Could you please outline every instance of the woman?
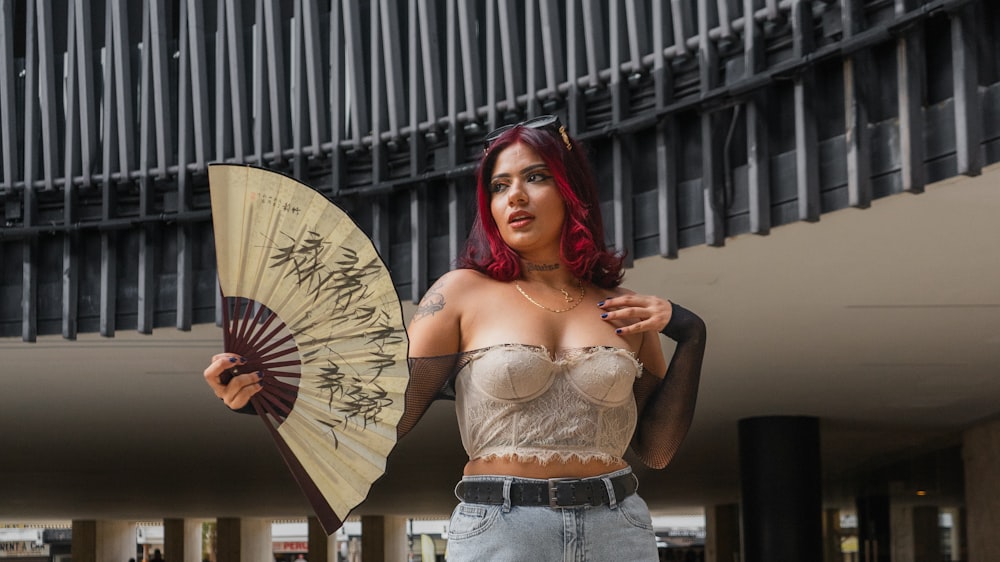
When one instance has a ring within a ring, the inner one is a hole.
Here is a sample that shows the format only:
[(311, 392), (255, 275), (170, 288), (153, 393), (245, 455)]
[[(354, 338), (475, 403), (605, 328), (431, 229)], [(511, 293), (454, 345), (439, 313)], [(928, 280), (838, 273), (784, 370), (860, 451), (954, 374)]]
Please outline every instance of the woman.
[[(409, 326), (411, 380), (398, 436), (405, 436), (443, 388), (453, 388), (462, 440), (470, 459), (455, 493), (462, 501), (454, 510), (449, 528), (448, 560), (658, 560), (649, 511), (636, 492), (637, 482), (623, 456), (629, 444), (646, 465), (662, 469), (672, 458), (688, 429), (693, 413), (705, 342), (705, 324), (694, 314), (659, 297), (639, 295), (621, 287), (622, 258), (606, 249), (594, 176), (585, 157), (555, 117), (547, 116), (491, 132), (477, 175), (478, 212), (460, 268), (443, 275), (423, 298)], [(233, 357), (222, 353), (205, 372), (206, 379), (228, 406), (240, 409), (259, 388), (253, 375), (243, 375), (224, 387), (217, 381)], [(668, 368), (657, 336), (660, 331), (678, 343)]]

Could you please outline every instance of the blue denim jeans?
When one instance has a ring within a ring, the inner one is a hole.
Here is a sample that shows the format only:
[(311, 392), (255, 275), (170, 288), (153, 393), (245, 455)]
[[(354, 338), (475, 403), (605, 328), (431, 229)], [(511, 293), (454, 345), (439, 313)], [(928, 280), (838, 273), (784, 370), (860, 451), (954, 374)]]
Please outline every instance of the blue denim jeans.
[[(636, 493), (622, 499), (617, 497), (608, 505), (593, 507), (560, 508), (478, 504), (462, 502), (453, 510), (448, 531), (447, 560), (451, 562), (462, 561), (522, 562), (527, 561), (554, 562), (641, 562), (658, 560), (656, 541), (647, 505)], [(500, 476), (466, 476), (463, 481), (534, 481), (529, 479)], [(612, 477), (629, 473), (631, 469), (627, 468), (603, 476)]]

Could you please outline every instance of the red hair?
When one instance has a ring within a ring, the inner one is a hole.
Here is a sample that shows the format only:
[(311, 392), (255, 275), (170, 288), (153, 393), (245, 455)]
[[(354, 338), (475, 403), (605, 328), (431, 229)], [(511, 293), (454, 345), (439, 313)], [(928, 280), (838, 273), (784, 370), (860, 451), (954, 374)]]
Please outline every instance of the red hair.
[[(566, 214), (560, 241), (560, 260), (576, 277), (608, 289), (616, 287), (621, 283), (623, 272), (623, 256), (607, 249), (604, 239), (604, 230), (595, 178), (581, 147), (567, 136), (565, 141), (552, 127), (539, 129), (517, 126), (502, 134), (490, 145), (481, 161), (476, 173), (477, 193), (477, 213), (463, 254), (459, 259), (459, 267), (475, 269), (499, 281), (511, 281), (522, 276), (520, 257), (504, 242), (492, 217), (491, 208), (490, 180), (498, 155), (509, 146), (519, 143), (535, 150), (546, 164), (565, 204)], [(567, 142), (573, 149), (567, 149)]]

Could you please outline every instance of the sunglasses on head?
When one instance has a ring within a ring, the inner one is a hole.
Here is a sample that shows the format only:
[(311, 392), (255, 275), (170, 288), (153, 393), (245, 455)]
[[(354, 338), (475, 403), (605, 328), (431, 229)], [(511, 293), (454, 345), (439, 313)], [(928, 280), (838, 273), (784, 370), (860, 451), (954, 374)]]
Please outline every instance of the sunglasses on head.
[(570, 141), (565, 127), (556, 115), (544, 115), (514, 124), (510, 124), (499, 127), (488, 133), (484, 139), (484, 152), (488, 151), (490, 145), (506, 132), (518, 126), (535, 129), (539, 129), (550, 128), (561, 136), (564, 143), (568, 150), (572, 151), (572, 145)]

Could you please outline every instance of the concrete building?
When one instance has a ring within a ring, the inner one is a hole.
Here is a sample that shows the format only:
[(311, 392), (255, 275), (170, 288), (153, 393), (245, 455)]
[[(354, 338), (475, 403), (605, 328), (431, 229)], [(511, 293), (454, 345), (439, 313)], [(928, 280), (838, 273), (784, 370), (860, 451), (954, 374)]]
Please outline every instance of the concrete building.
[[(701, 313), (710, 337), (695, 423), (676, 460), (664, 471), (639, 470), (640, 492), (656, 513), (704, 513), (707, 560), (907, 560), (1000, 560), (1000, 497), (995, 476), (1000, 470), (1000, 250), (1000, 61), (996, 32), (1000, 8), (986, 0), (692, 0), (688, 2), (255, 2), (7, 0), (0, 3), (0, 190), (5, 214), (0, 236), (0, 421), (0, 520), (72, 520), (73, 561), (124, 559), (137, 521), (162, 521), (169, 560), (201, 560), (195, 537), (204, 519), (217, 521), (219, 560), (263, 560), (270, 555), (269, 521), (311, 514), (260, 422), (225, 411), (200, 379), (205, 363), (221, 346), (206, 170), (208, 162), (244, 162), (272, 168), (302, 179), (342, 205), (371, 236), (390, 267), (407, 316), (428, 286), (450, 267), (470, 224), (471, 174), (487, 130), (537, 114), (555, 113), (591, 148), (599, 173), (609, 241), (630, 254), (627, 287), (663, 295)], [(360, 509), (368, 559), (398, 559), (407, 516), (448, 516), (464, 460), (450, 403), (440, 401), (391, 457), (387, 474)], [(310, 532), (309, 561), (335, 560), (325, 536)]]

